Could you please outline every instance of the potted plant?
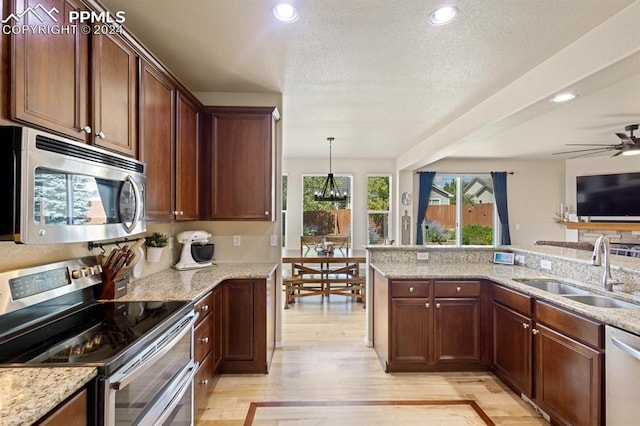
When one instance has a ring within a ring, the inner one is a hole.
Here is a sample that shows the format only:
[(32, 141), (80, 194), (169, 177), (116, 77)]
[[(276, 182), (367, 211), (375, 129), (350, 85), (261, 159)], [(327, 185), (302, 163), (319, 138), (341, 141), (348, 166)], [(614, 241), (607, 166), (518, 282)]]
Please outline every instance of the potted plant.
[(145, 241), (145, 244), (147, 248), (147, 262), (159, 262), (164, 247), (168, 246), (168, 237), (166, 234), (155, 232), (148, 236)]

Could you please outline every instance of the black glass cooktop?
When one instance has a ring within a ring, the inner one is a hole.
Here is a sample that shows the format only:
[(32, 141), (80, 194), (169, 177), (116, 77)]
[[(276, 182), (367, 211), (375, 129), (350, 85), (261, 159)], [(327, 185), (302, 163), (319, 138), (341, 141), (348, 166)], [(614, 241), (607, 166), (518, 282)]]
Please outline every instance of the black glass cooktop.
[(142, 339), (153, 338), (154, 331), (174, 322), (172, 318), (182, 316), (184, 311), (190, 309), (190, 302), (179, 301), (177, 302), (117, 302), (95, 303), (84, 307), (33, 328), (28, 333), (15, 336), (0, 343), (0, 364), (20, 364), (25, 366), (42, 365), (88, 365), (100, 367), (110, 364), (124, 352)]

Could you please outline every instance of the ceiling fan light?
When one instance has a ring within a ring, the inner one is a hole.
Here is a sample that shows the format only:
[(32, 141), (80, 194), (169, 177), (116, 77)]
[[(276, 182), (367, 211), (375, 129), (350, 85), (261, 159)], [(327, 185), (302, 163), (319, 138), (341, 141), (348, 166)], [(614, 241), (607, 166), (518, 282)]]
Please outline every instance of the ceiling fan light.
[(553, 103), (561, 103), (570, 101), (574, 99), (578, 96), (576, 93), (569, 92), (565, 92), (554, 96), (548, 100)]
[(622, 152), (622, 155), (627, 156), (631, 156), (640, 155), (640, 145), (635, 145), (633, 146), (628, 148)]
[(458, 9), (453, 6), (445, 6), (437, 9), (429, 15), (429, 23), (434, 26), (442, 26), (447, 24), (453, 21), (456, 17), (458, 13)]
[(273, 13), (276, 18), (277, 19), (283, 22), (289, 23), (294, 22), (298, 19), (298, 12), (296, 8), (292, 5), (287, 3), (277, 3), (273, 8)]

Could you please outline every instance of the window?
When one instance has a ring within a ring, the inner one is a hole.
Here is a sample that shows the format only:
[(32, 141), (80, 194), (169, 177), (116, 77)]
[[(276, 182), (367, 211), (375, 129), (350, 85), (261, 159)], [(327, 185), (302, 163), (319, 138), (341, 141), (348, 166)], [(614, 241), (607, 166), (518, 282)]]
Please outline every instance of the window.
[(390, 238), (389, 228), (390, 218), (390, 183), (391, 177), (388, 175), (369, 175), (367, 181), (367, 209), (368, 241), (369, 244), (383, 244), (386, 238)]
[[(326, 175), (303, 175), (303, 236), (310, 236), (336, 235), (347, 236), (351, 236), (352, 214), (350, 197), (345, 202), (319, 202), (314, 200), (314, 192), (321, 189), (326, 179)], [(352, 175), (333, 175), (340, 190), (352, 194)]]
[(282, 222), (282, 247), (286, 247), (286, 240), (287, 218), (287, 204), (288, 175), (284, 174), (282, 177)]
[(493, 245), (496, 240), (497, 223), (495, 219), (497, 215), (494, 202), (493, 183), (490, 175), (460, 175), (436, 174), (432, 188), (429, 204), (426, 212), (425, 227), (425, 244), (454, 244), (458, 246), (463, 245)]

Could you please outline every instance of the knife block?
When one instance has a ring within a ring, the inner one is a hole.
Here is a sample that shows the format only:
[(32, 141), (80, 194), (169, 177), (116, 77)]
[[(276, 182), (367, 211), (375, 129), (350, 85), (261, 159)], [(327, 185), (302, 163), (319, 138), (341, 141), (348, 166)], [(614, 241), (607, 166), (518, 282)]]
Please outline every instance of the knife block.
[(96, 287), (95, 295), (96, 299), (109, 300), (116, 299), (127, 294), (127, 289), (129, 281), (129, 269), (123, 276), (116, 280), (114, 280), (114, 272), (108, 269), (104, 269), (102, 273), (102, 284)]

